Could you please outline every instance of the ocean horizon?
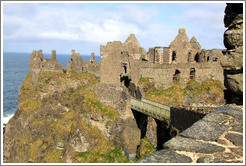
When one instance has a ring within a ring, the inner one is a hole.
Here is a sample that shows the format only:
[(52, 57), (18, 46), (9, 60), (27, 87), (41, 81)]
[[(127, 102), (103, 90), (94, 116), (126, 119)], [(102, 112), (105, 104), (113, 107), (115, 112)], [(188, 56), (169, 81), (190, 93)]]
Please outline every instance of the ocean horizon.
[[(18, 103), (17, 96), (18, 98), (19, 89), (24, 80), (26, 76), (30, 71), (30, 57), (32, 53), (24, 53), (8, 52), (4, 52), (2, 56), (3, 64), (3, 112), (2, 123), (5, 124), (10, 120), (15, 113), (18, 107)], [(67, 68), (67, 61), (71, 59), (70, 58), (71, 55), (65, 54), (57, 54), (56, 57), (57, 61), (62, 64), (63, 68)], [(90, 59), (90, 55), (82, 55), (80, 56), (84, 59), (83, 60), (89, 61)], [(43, 53), (44, 57), (50, 59), (51, 57), (51, 53)], [(97, 55), (95, 57), (96, 62), (97, 61), (101, 61), (101, 57)]]

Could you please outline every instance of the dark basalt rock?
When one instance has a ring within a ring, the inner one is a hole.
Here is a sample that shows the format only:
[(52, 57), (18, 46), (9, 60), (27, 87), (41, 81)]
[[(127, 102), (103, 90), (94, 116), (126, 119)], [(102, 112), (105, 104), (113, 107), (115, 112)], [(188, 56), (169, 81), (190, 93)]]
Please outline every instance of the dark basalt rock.
[(178, 136), (174, 138), (167, 142), (163, 145), (164, 149), (168, 149), (175, 150), (191, 152), (201, 153), (210, 154), (216, 152), (223, 152), (225, 149), (223, 147), (211, 144), (206, 143), (193, 139), (189, 138), (185, 138), (181, 136)]
[(192, 161), (192, 159), (190, 157), (183, 155), (177, 153), (171, 150), (169, 150), (163, 149), (165, 150), (161, 150), (149, 156), (144, 159), (139, 161), (139, 163), (191, 163)]

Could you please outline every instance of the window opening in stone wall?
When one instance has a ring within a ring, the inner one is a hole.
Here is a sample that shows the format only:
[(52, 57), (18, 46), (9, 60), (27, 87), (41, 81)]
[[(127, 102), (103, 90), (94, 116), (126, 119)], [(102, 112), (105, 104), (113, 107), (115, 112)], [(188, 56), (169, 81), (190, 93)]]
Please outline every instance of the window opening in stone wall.
[(195, 56), (194, 60), (197, 62), (199, 62), (199, 54), (198, 52)]
[(173, 77), (173, 82), (176, 81), (178, 81), (179, 83), (180, 79), (180, 71), (176, 69), (174, 74)]
[(208, 55), (207, 59), (207, 63), (209, 61), (210, 57)]
[(191, 62), (191, 57), (192, 55), (190, 50), (188, 53), (188, 62)]
[(213, 62), (217, 62), (217, 57), (213, 59)]
[(176, 51), (173, 51), (172, 56), (172, 61), (175, 61), (176, 59)]
[(131, 81), (131, 79), (130, 75), (125, 76), (127, 75), (123, 76), (122, 77), (121, 75), (120, 80), (123, 86), (127, 87), (128, 88)]
[(124, 74), (127, 74), (127, 64), (126, 63), (122, 63), (123, 70)]
[(193, 80), (195, 79), (195, 68), (191, 68), (190, 71), (190, 79)]
[(124, 72), (127, 73), (127, 66), (125, 65), (122, 67), (124, 68)]

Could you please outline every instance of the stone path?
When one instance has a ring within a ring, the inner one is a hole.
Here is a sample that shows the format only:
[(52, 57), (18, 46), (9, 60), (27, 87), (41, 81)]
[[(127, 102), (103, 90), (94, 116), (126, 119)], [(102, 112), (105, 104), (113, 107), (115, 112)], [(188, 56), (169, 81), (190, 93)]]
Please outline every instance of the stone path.
[(195, 123), (189, 128), (184, 131), (178, 136), (174, 137), (163, 145), (164, 149), (157, 152), (139, 161), (141, 163), (238, 163), (243, 162), (243, 109), (235, 108), (227, 106), (222, 106), (224, 107), (219, 107), (216, 111), (208, 114), (202, 119)]

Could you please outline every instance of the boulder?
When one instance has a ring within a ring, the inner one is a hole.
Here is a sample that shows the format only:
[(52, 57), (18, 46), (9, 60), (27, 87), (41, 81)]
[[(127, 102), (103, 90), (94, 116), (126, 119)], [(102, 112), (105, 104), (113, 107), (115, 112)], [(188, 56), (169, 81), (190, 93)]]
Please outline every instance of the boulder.
[(243, 29), (229, 29), (225, 31), (224, 36), (224, 44), (227, 49), (233, 49), (238, 46), (242, 46), (243, 44)]
[(225, 86), (227, 89), (226, 93), (227, 93), (228, 98), (227, 99), (227, 103), (233, 103), (242, 104), (243, 102), (243, 47), (243, 3), (227, 3), (226, 9), (225, 10), (224, 23), (225, 27), (228, 27), (224, 34), (224, 44), (227, 49), (224, 56), (220, 59), (220, 63), (224, 69)]
[(225, 80), (225, 85), (228, 89), (228, 90), (232, 91), (237, 94), (239, 95), (243, 95), (243, 73), (238, 73), (240, 74), (227, 74)]

